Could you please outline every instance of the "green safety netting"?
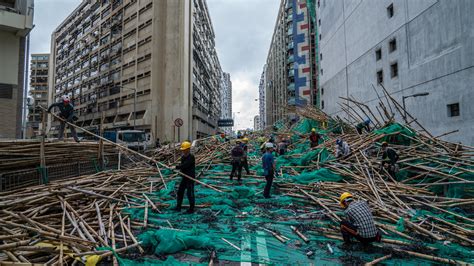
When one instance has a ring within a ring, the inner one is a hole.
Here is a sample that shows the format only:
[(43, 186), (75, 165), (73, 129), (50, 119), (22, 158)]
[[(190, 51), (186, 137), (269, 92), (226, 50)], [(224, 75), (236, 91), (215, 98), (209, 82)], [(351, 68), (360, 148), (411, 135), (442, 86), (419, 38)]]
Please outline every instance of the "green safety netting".
[(412, 140), (408, 137), (412, 137), (416, 136), (416, 133), (408, 128), (402, 125), (397, 123), (393, 123), (388, 125), (383, 128), (374, 131), (375, 134), (380, 135), (384, 134), (385, 136), (378, 141), (383, 142), (385, 141), (392, 144), (404, 145), (409, 146)]
[[(241, 185), (235, 181), (229, 185), (223, 194), (197, 184), (195, 191), (197, 205), (201, 207), (194, 215), (179, 214), (170, 210), (176, 205), (176, 188), (179, 177), (168, 183), (168, 188), (147, 195), (151, 200), (160, 204), (160, 213), (148, 208), (148, 228), (142, 230), (138, 237), (146, 251), (144, 255), (138, 257), (134, 254), (116, 255), (121, 265), (208, 265), (210, 254), (215, 252), (219, 261), (223, 261), (227, 264), (246, 262), (258, 264), (287, 265), (291, 264), (300, 265), (321, 265), (362, 264), (387, 254), (386, 249), (374, 246), (368, 249), (356, 245), (348, 251), (340, 241), (327, 238), (317, 231), (320, 227), (339, 226), (328, 219), (296, 219), (298, 210), (304, 204), (296, 197), (291, 197), (273, 188), (273, 199), (263, 199), (264, 178), (260, 177), (244, 177)], [(277, 171), (282, 167), (302, 166), (321, 163), (321, 169), (303, 171), (299, 168), (300, 175), (284, 174), (275, 178), (275, 182), (289, 182), (305, 185), (320, 181), (333, 182), (341, 182), (343, 177), (324, 167), (324, 162), (335, 158), (327, 149), (309, 149), (309, 141), (301, 141), (301, 137), (296, 135), (309, 133), (313, 127), (318, 128), (318, 132), (328, 132), (332, 130), (321, 131), (317, 122), (302, 118), (293, 129), (296, 134), (294, 147), (286, 155), (276, 157)], [(434, 254), (447, 258), (458, 259), (473, 263), (474, 255), (471, 249), (451, 243), (421, 243), (417, 240), (408, 243), (411, 250), (419, 250), (426, 253), (426, 246), (437, 249)], [(232, 170), (229, 164), (214, 164), (199, 178), (205, 183), (222, 187), (222, 178)], [(410, 221), (419, 223), (430, 217), (434, 217), (455, 223), (454, 217), (448, 214), (434, 213), (421, 209), (413, 211)], [(385, 265), (434, 265), (429, 261), (412, 258), (399, 254), (384, 262)], [(403, 137), (395, 141), (406, 141), (402, 135), (414, 136), (410, 130), (398, 124), (393, 124), (375, 133)], [(260, 150), (256, 149), (248, 154), (254, 164), (249, 167), (259, 176), (263, 175)], [(132, 218), (143, 221), (145, 210), (140, 208), (130, 208), (123, 211)], [(291, 231), (290, 226), (300, 226), (311, 241), (307, 244)], [(471, 189), (465, 186), (452, 186), (452, 194), (462, 194)], [(288, 238), (287, 243), (282, 243), (266, 230), (278, 232)], [(397, 174), (397, 179), (403, 180), (417, 174), (402, 170)], [(406, 221), (402, 218), (396, 224), (396, 231), (405, 232)], [(325, 211), (315, 206), (315, 212), (323, 217)], [(392, 236), (386, 238), (408, 242), (404, 238)], [(169, 170), (162, 170), (162, 174), (166, 177), (172, 174)], [(458, 175), (462, 178), (472, 180), (472, 176)], [(420, 160), (410, 163), (424, 163)], [(468, 218), (473, 214), (464, 213)], [(197, 172), (201, 171), (203, 167), (198, 167)], [(451, 210), (460, 213), (456, 208)], [(184, 204), (188, 204), (185, 196)], [(258, 147), (258, 143), (251, 144)], [(159, 176), (154, 177), (159, 180)]]

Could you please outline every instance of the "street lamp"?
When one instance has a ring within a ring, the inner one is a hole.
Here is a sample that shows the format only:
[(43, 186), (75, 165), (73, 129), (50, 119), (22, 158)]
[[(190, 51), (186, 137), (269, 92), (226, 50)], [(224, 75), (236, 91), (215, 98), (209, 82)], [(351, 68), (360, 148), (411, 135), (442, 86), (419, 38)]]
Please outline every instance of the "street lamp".
[(429, 92), (422, 92), (424, 93), (419, 93), (411, 95), (405, 96), (402, 97), (403, 106), (404, 112), (404, 118), (406, 122), (407, 111), (406, 110), (405, 99), (412, 97), (414, 98), (418, 97), (427, 96), (429, 95)]
[(133, 109), (134, 107), (133, 113), (134, 111), (134, 122), (133, 127), (135, 131), (136, 127), (136, 108), (137, 92), (137, 88), (132, 88), (126, 87), (119, 85), (117, 86), (124, 89), (126, 89), (133, 90), (134, 92), (134, 105)]

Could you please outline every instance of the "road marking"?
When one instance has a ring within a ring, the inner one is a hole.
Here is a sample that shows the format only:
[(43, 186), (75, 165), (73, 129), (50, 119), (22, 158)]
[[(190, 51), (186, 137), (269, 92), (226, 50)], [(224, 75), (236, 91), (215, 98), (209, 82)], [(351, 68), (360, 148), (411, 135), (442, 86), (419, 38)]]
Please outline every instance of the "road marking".
[(251, 236), (248, 234), (247, 234), (242, 237), (241, 246), (242, 253), (241, 254), (241, 266), (251, 266)]
[[(257, 247), (257, 253), (260, 261), (264, 263), (270, 263), (270, 261), (267, 248), (266, 241), (264, 237), (259, 237), (265, 235), (265, 233), (261, 231), (257, 231), (257, 234), (260, 235), (256, 237)], [(265, 265), (263, 264), (258, 264), (261, 265)]]

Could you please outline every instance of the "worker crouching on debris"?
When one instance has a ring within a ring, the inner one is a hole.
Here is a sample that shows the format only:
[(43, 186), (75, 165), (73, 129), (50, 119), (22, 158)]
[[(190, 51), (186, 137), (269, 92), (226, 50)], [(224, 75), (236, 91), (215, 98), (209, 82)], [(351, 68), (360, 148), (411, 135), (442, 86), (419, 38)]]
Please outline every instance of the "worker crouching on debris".
[(280, 155), (284, 155), (286, 152), (287, 147), (287, 143), (285, 139), (286, 138), (281, 138), (280, 142), (278, 144), (278, 154)]
[(270, 193), (271, 187), (273, 182), (275, 171), (275, 162), (273, 154), (273, 147), (274, 147), (272, 143), (267, 143), (265, 144), (266, 152), (262, 158), (262, 164), (266, 181), (266, 183), (263, 194), (265, 198), (271, 198)]
[(356, 129), (358, 133), (358, 134), (362, 134), (362, 133), (364, 129), (368, 132), (372, 131), (371, 130), (370, 125), (371, 121), (372, 120), (368, 119), (367, 120), (356, 125)]
[[(74, 113), (74, 108), (72, 104), (71, 105), (70, 100), (68, 96), (64, 95), (62, 98), (62, 102), (55, 103), (49, 106), (48, 111), (49, 114), (54, 107), (58, 107), (60, 111), (59, 116), (61, 118), (65, 121), (61, 120), (60, 122), (59, 135), (57, 139), (62, 140), (64, 135), (64, 131), (66, 127), (66, 122), (73, 124), (76, 119), (77, 121), (77, 118)], [(69, 126), (72, 135), (75, 141), (79, 143), (79, 140), (75, 129), (73, 126)]]
[(388, 172), (392, 178), (395, 178), (396, 173), (399, 171), (399, 166), (398, 168), (397, 162), (399, 158), (399, 156), (396, 151), (392, 148), (388, 147), (388, 143), (383, 141), (381, 149), (383, 153), (382, 158), (382, 168), (385, 168)]
[(353, 197), (350, 193), (346, 192), (340, 196), (340, 206), (345, 209), (345, 219), (340, 222), (340, 229), (345, 243), (351, 243), (351, 239), (354, 238), (364, 244), (368, 244), (375, 241), (380, 242), (381, 240), (381, 235), (378, 229), (376, 228), (373, 216), (371, 210), (366, 201), (353, 201)]
[[(194, 212), (195, 203), (194, 186), (194, 181), (183, 175), (178, 189), (177, 198), (177, 205), (175, 209), (177, 211), (181, 211), (182, 202), (184, 197), (184, 193), (186, 190), (190, 207), (186, 213), (190, 214)], [(195, 178), (195, 159), (194, 155), (192, 155), (190, 151), (191, 147), (191, 143), (185, 140), (181, 145), (180, 149), (182, 152), (181, 163), (175, 168), (181, 171), (185, 175), (192, 177), (190, 178)]]
[(319, 141), (321, 137), (318, 133), (317, 133), (315, 128), (312, 128), (311, 133), (309, 137), (310, 143), (310, 147), (313, 148), (319, 145)]
[(230, 176), (230, 180), (232, 180), (237, 171), (237, 174), (239, 183), (241, 181), (242, 163), (244, 155), (244, 151), (241, 144), (241, 140), (237, 139), (236, 144), (231, 151), (231, 160), (232, 170)]
[(248, 144), (249, 140), (246, 136), (242, 141), (242, 146), (244, 153), (242, 161), (242, 165), (243, 167), (246, 171), (247, 175), (250, 175), (248, 160)]
[(350, 147), (348, 144), (348, 143), (341, 139), (337, 139), (336, 142), (336, 158), (338, 158), (345, 157), (349, 155), (351, 151)]

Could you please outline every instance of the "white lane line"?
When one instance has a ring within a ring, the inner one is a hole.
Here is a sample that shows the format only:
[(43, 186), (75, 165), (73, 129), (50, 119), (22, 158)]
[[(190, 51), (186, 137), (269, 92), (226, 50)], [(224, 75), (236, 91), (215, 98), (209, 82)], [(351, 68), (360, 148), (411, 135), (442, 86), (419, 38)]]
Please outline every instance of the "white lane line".
[(241, 253), (241, 266), (251, 266), (251, 236), (247, 234), (243, 236), (242, 235), (241, 248), (242, 252)]
[(270, 263), (270, 261), (268, 253), (266, 241), (264, 237), (265, 233), (261, 231), (257, 231), (257, 234), (260, 235), (256, 237), (257, 247), (257, 252), (259, 259), (259, 261), (263, 262), (264, 264), (258, 264), (261, 265), (265, 265), (265, 262), (266, 263)]

